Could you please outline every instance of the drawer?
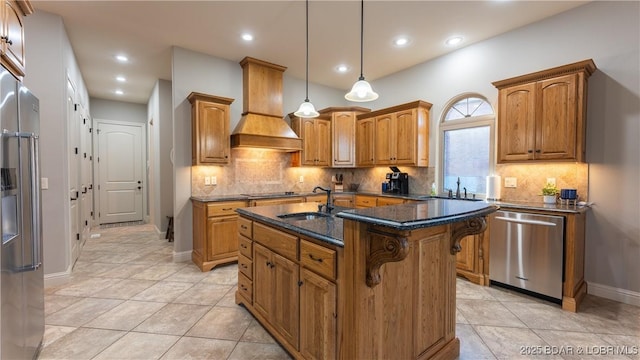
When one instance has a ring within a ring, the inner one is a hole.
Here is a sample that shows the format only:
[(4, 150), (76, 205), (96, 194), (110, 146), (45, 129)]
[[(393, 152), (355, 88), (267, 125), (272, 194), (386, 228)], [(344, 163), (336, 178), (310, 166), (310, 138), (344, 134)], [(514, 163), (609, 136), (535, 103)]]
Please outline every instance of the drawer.
[(241, 234), (238, 238), (239, 244), (239, 253), (243, 255), (250, 259), (252, 259), (252, 241)]
[(235, 210), (238, 208), (246, 207), (246, 201), (236, 201), (234, 202), (229, 202), (211, 203), (207, 204), (207, 216), (210, 217), (215, 216), (234, 215), (236, 214)]
[(241, 273), (239, 273), (238, 280), (238, 291), (242, 296), (244, 298), (250, 303), (252, 303), (252, 298), (253, 288), (252, 281), (245, 276)]
[(239, 271), (247, 277), (247, 278), (252, 279), (253, 275), (252, 274), (252, 260), (242, 255), (239, 255), (238, 260), (238, 267)]
[(383, 206), (394, 205), (403, 204), (405, 203), (405, 199), (400, 198), (384, 197), (378, 197), (377, 200), (377, 206)]
[(252, 239), (252, 221), (245, 218), (240, 217), (238, 223), (238, 232), (246, 237), (250, 239)]
[(377, 206), (376, 197), (366, 196), (358, 196), (358, 195), (355, 197), (356, 207), (373, 207)]
[(307, 268), (319, 274), (334, 280), (336, 276), (336, 251), (313, 243), (305, 240), (300, 240), (300, 263)]
[(254, 223), (253, 230), (254, 235), (253, 240), (265, 246), (275, 252), (293, 261), (297, 260), (297, 254), (298, 238), (292, 235), (274, 229), (258, 223)]

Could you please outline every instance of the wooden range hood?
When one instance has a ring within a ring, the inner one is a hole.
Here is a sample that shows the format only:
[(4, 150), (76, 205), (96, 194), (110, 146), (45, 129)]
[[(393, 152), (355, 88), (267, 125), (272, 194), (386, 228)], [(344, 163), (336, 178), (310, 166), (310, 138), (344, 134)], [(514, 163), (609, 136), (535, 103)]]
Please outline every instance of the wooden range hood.
[(240, 63), (243, 69), (243, 112), (240, 121), (231, 135), (231, 148), (238, 148), (244, 147), (253, 148), (265, 148), (291, 152), (302, 150), (302, 141), (285, 121), (282, 108), (283, 98), (283, 74), (287, 67), (285, 67), (246, 56)]

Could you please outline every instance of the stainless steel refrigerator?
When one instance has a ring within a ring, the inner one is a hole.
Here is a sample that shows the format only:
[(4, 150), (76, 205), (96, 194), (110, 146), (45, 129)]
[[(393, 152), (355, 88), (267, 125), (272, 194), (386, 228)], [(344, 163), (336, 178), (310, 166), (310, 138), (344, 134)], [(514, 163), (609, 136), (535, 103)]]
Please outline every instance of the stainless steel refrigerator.
[(1, 206), (2, 246), (0, 252), (1, 279), (0, 284), (1, 307), (0, 318), (0, 356), (2, 360), (13, 359), (32, 359), (38, 356), (44, 334), (44, 284), (42, 262), (41, 201), (38, 140), (39, 128), (39, 100), (4, 68), (0, 68), (0, 126), (1, 132), (0, 163), (1, 179)]

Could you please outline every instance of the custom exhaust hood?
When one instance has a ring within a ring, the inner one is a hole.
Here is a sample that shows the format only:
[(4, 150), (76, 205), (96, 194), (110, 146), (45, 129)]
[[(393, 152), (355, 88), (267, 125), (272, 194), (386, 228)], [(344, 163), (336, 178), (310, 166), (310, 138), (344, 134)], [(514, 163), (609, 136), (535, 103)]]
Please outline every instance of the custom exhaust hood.
[(287, 67), (285, 67), (246, 56), (240, 63), (243, 69), (243, 111), (241, 119), (231, 135), (231, 148), (264, 148), (290, 152), (302, 150), (302, 141), (285, 121), (282, 108), (283, 98), (283, 74)]

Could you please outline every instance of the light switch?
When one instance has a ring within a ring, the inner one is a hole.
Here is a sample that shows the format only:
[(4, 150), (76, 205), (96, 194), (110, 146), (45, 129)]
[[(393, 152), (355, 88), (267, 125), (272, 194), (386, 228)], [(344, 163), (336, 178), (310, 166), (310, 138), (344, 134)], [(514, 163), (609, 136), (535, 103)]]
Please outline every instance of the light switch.
[(299, 176), (299, 183), (303, 183), (304, 181), (304, 176), (300, 175), (302, 176)]
[(217, 178), (216, 176), (212, 176), (211, 179), (211, 185), (217, 185)]
[(517, 186), (517, 178), (513, 177), (505, 177), (504, 182), (505, 189), (506, 188), (516, 188)]
[(211, 185), (211, 178), (209, 176), (205, 176), (204, 181), (205, 186)]
[(49, 188), (48, 183), (48, 178), (44, 177), (42, 177), (41, 180), (41, 189), (43, 189), (44, 190)]

